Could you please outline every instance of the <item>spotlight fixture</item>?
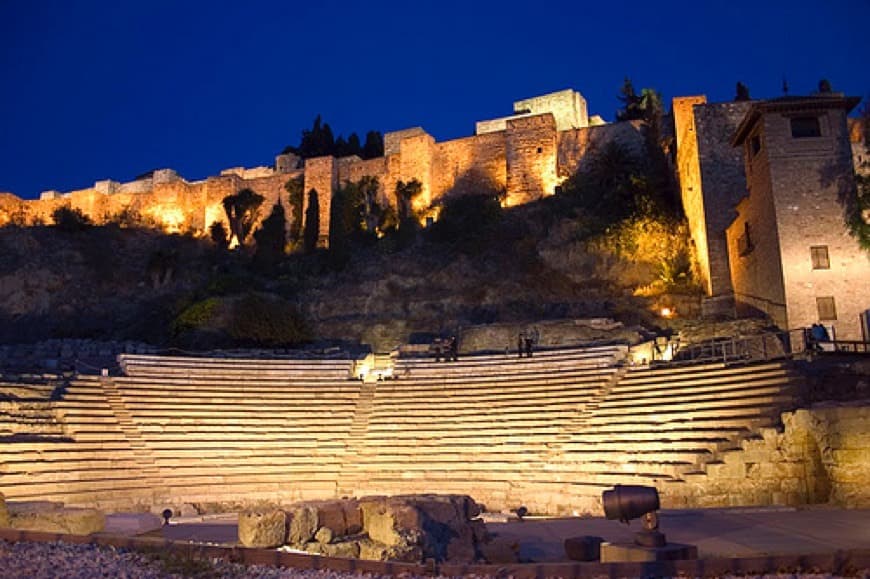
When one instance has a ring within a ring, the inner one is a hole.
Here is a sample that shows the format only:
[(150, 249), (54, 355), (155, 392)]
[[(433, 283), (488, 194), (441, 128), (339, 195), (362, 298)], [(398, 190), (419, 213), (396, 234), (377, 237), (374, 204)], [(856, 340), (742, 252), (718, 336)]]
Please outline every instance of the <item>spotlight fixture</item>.
[(613, 520), (618, 520), (627, 524), (633, 519), (642, 518), (644, 529), (635, 534), (635, 544), (645, 547), (662, 547), (666, 545), (666, 539), (664, 534), (658, 531), (658, 516), (656, 512), (660, 507), (660, 502), (657, 490), (653, 487), (637, 485), (617, 485), (611, 490), (604, 491), (602, 495), (602, 502), (606, 518)]

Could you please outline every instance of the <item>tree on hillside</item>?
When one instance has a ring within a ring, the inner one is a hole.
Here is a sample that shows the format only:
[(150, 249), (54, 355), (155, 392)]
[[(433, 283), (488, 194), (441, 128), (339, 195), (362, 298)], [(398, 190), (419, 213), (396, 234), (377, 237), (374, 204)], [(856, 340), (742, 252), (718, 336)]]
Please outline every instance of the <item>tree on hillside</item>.
[(282, 154), (293, 153), (304, 159), (325, 156), (344, 157), (354, 155), (367, 159), (383, 156), (383, 138), (380, 132), (372, 131), (367, 132), (365, 145), (361, 146), (359, 136), (355, 133), (351, 133), (346, 140), (341, 134), (336, 139), (329, 124), (323, 122), (321, 116), (317, 115), (310, 130), (303, 130), (299, 146), (289, 145), (283, 149)]
[(209, 234), (210, 238), (217, 248), (221, 250), (225, 250), (228, 249), (229, 243), (228, 234), (222, 221), (214, 221), (209, 228)]
[(265, 198), (248, 188), (244, 188), (234, 195), (229, 195), (223, 199), (222, 203), (230, 226), (230, 242), (234, 237), (240, 246), (244, 243), (259, 215), (259, 208)]
[(398, 218), (400, 225), (410, 219), (414, 219), (413, 201), (422, 191), (422, 183), (416, 179), (413, 179), (406, 183), (399, 179), (396, 185), (395, 192)]
[(734, 100), (738, 102), (743, 101), (747, 101), (751, 100), (750, 94), (749, 90), (747, 86), (741, 82), (737, 82), (736, 87), (736, 92)]
[(384, 156), (384, 142), (383, 137), (379, 131), (369, 131), (366, 136), (366, 140), (362, 150), (362, 158), (367, 159), (375, 158)]
[(286, 242), (286, 220), (283, 205), (279, 202), (274, 205), (270, 214), (262, 223), (260, 228), (254, 234), (256, 245), (254, 259), (261, 265), (268, 267), (278, 262), (283, 255)]
[(318, 194), (315, 189), (311, 189), (308, 193), (308, 206), (305, 212), (305, 219), (303, 239), (303, 248), (306, 253), (313, 253), (317, 248), (320, 231), (320, 212)]
[(284, 187), (288, 194), (288, 200), (290, 215), (290, 222), (289, 237), (291, 242), (298, 242), (302, 234), (302, 229), (304, 198), (304, 176), (301, 175), (295, 178), (290, 179), (285, 183)]
[(625, 77), (623, 85), (620, 90), (620, 94), (618, 97), (623, 106), (616, 114), (617, 121), (638, 120), (643, 118), (643, 111), (641, 107), (642, 98), (636, 94), (632, 81), (629, 77)]
[(56, 228), (61, 231), (68, 232), (76, 232), (81, 231), (93, 225), (92, 220), (79, 209), (68, 206), (60, 206), (52, 212), (52, 217)]

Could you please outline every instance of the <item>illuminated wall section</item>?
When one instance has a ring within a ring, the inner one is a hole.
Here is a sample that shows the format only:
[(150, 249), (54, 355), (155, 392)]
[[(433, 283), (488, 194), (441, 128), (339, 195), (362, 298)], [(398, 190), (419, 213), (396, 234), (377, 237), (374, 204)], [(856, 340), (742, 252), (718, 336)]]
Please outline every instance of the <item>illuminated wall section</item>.
[(706, 104), (706, 96), (694, 96), (675, 98), (672, 103), (677, 144), (677, 170), (683, 206), (688, 222), (695, 249), (696, 257), (703, 280), (707, 295), (711, 295), (709, 255), (707, 240), (706, 224), (701, 184), (697, 137), (693, 105)]
[(557, 170), (557, 136), (555, 119), (551, 113), (516, 119), (508, 121), (506, 135), (507, 191), (506, 206), (513, 206), (527, 203), (555, 193), (555, 188), (558, 183)]

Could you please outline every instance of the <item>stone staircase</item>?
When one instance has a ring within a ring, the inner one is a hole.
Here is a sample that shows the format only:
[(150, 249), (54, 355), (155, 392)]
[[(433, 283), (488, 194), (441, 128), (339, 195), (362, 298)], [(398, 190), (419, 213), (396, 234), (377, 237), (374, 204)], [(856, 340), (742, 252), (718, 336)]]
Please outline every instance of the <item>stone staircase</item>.
[(103, 377), (100, 381), (105, 396), (117, 420), (117, 424), (124, 434), (129, 443), (133, 457), (140, 466), (140, 470), (143, 486), (152, 489), (157, 497), (164, 495), (166, 490), (166, 482), (145, 439), (137, 426), (131, 413), (126, 406), (123, 396), (111, 378)]
[(354, 417), (349, 429), (344, 454), (342, 458), (338, 482), (338, 491), (341, 496), (350, 496), (354, 494), (364, 473), (360, 460), (360, 452), (370, 423), (378, 382), (376, 378), (368, 379), (363, 382), (354, 412)]

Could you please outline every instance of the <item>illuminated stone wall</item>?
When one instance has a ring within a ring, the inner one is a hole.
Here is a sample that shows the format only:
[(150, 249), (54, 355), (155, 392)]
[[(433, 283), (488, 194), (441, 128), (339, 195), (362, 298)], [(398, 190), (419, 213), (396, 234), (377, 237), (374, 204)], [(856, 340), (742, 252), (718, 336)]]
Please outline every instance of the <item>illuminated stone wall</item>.
[[(749, 288), (759, 288), (776, 282), (770, 272), (781, 264), (781, 285), (787, 312), (787, 320), (776, 320), (781, 328), (805, 327), (819, 321), (834, 327), (837, 338), (862, 340), (860, 314), (870, 306), (867, 289), (870, 278), (870, 256), (859, 247), (846, 228), (840, 199), (854, 191), (852, 172), (852, 151), (847, 132), (845, 99), (798, 99), (793, 101), (773, 101), (759, 105), (757, 118), (748, 120), (749, 128), (742, 138), (750, 184), (750, 197), (738, 207), (740, 218), (728, 229), (729, 249), (733, 258), (739, 250), (742, 222), (750, 222), (750, 238), (759, 239), (755, 248), (732, 267), (732, 278), (740, 300)], [(819, 120), (820, 136), (799, 138), (792, 137), (791, 120), (795, 116), (815, 116)], [(834, 298), (836, 319), (820, 319), (817, 298)], [(829, 263), (827, 267), (814, 267), (810, 247), (826, 248)], [(762, 150), (749, 159), (750, 143), (757, 137)]]
[(557, 155), (557, 137), (555, 120), (552, 114), (543, 114), (534, 116), (509, 120), (507, 124), (506, 138), (507, 186), (506, 205), (511, 206), (527, 203), (555, 193), (555, 188), (558, 183), (556, 163)]
[(260, 210), (260, 218), (265, 218), (279, 198), (286, 204), (285, 183), (301, 171), (285, 174), (273, 173), (269, 175), (244, 179), (234, 172), (229, 172), (200, 181), (189, 182), (171, 172), (161, 174), (159, 179), (149, 178), (127, 183), (108, 181), (96, 182), (94, 188), (75, 191), (64, 194), (44, 195), (41, 200), (23, 201), (11, 195), (0, 197), (0, 225), (9, 221), (14, 213), (28, 224), (40, 223), (52, 224), (52, 214), (57, 208), (65, 206), (80, 210), (98, 224), (117, 220), (123, 211), (160, 226), (167, 232), (189, 232), (204, 234), (209, 226), (216, 221), (227, 223), (222, 204), (223, 198), (245, 188), (250, 188), (265, 198)]
[(782, 415), (784, 429), (765, 428), (760, 431), (761, 436), (743, 441), (740, 449), (726, 452), (721, 462), (707, 464), (706, 473), (687, 476), (685, 482), (666, 484), (661, 488), (663, 508), (677, 508), (683, 506), (708, 507), (788, 505), (792, 506), (825, 503), (854, 508), (870, 508), (870, 407), (859, 405), (846, 405), (796, 410)]
[(309, 205), (311, 190), (316, 191), (319, 208), (319, 224), (318, 247), (328, 247), (331, 202), (332, 196), (338, 185), (338, 168), (335, 158), (330, 156), (306, 159), (304, 174), (304, 188), (303, 223), (306, 217)]
[(145, 178), (128, 183), (100, 180), (92, 188), (63, 194), (55, 191), (44, 192), (42, 200), (24, 202), (24, 211), (15, 199), (0, 200), (0, 224), (15, 217), (16, 221), (51, 223), (51, 212), (64, 204), (81, 210), (99, 224), (117, 217), (123, 210), (135, 211), (171, 232), (186, 231), (204, 234), (211, 222), (226, 221), (220, 201), (226, 196), (248, 187), (266, 198), (259, 217), (264, 218), (279, 199), (286, 200), (285, 183), (303, 173), (307, 207), (309, 191), (314, 187), (320, 196), (320, 245), (328, 246), (329, 210), (332, 194), (340, 184), (370, 176), (378, 178), (380, 202), (396, 207), (396, 183), (416, 179), (422, 184), (422, 193), (414, 201), (415, 209), (426, 215), (434, 215), (434, 208), (448, 195), (492, 189), (507, 192), (506, 205), (522, 204), (552, 194), (563, 179), (584, 166), (590, 151), (606, 142), (617, 141), (633, 152), (643, 152), (643, 139), (637, 121), (590, 127), (585, 99), (577, 91), (567, 90), (516, 102), (513, 109), (524, 113), (500, 119), (483, 134), (438, 143), (420, 126), (384, 134), (385, 157), (363, 160), (358, 157), (302, 159), (290, 154), (276, 156), (275, 169), (265, 167), (224, 169), (219, 175), (190, 183), (169, 169), (160, 170)]
[(706, 104), (706, 98), (702, 95), (675, 99), (673, 105), (678, 149), (677, 166), (682, 198), (696, 250), (697, 258), (709, 296), (727, 295), (732, 292), (725, 230), (735, 217), (734, 207), (746, 193), (746, 178), (744, 174), (742, 153), (731, 146), (730, 140), (751, 105), (752, 101)]
[(560, 181), (576, 173), (588, 170), (590, 162), (593, 160), (595, 151), (601, 150), (610, 143), (617, 143), (630, 154), (641, 158), (644, 154), (645, 141), (641, 129), (642, 121), (627, 121), (605, 125), (601, 125), (580, 129), (562, 131), (558, 133), (557, 170)]

